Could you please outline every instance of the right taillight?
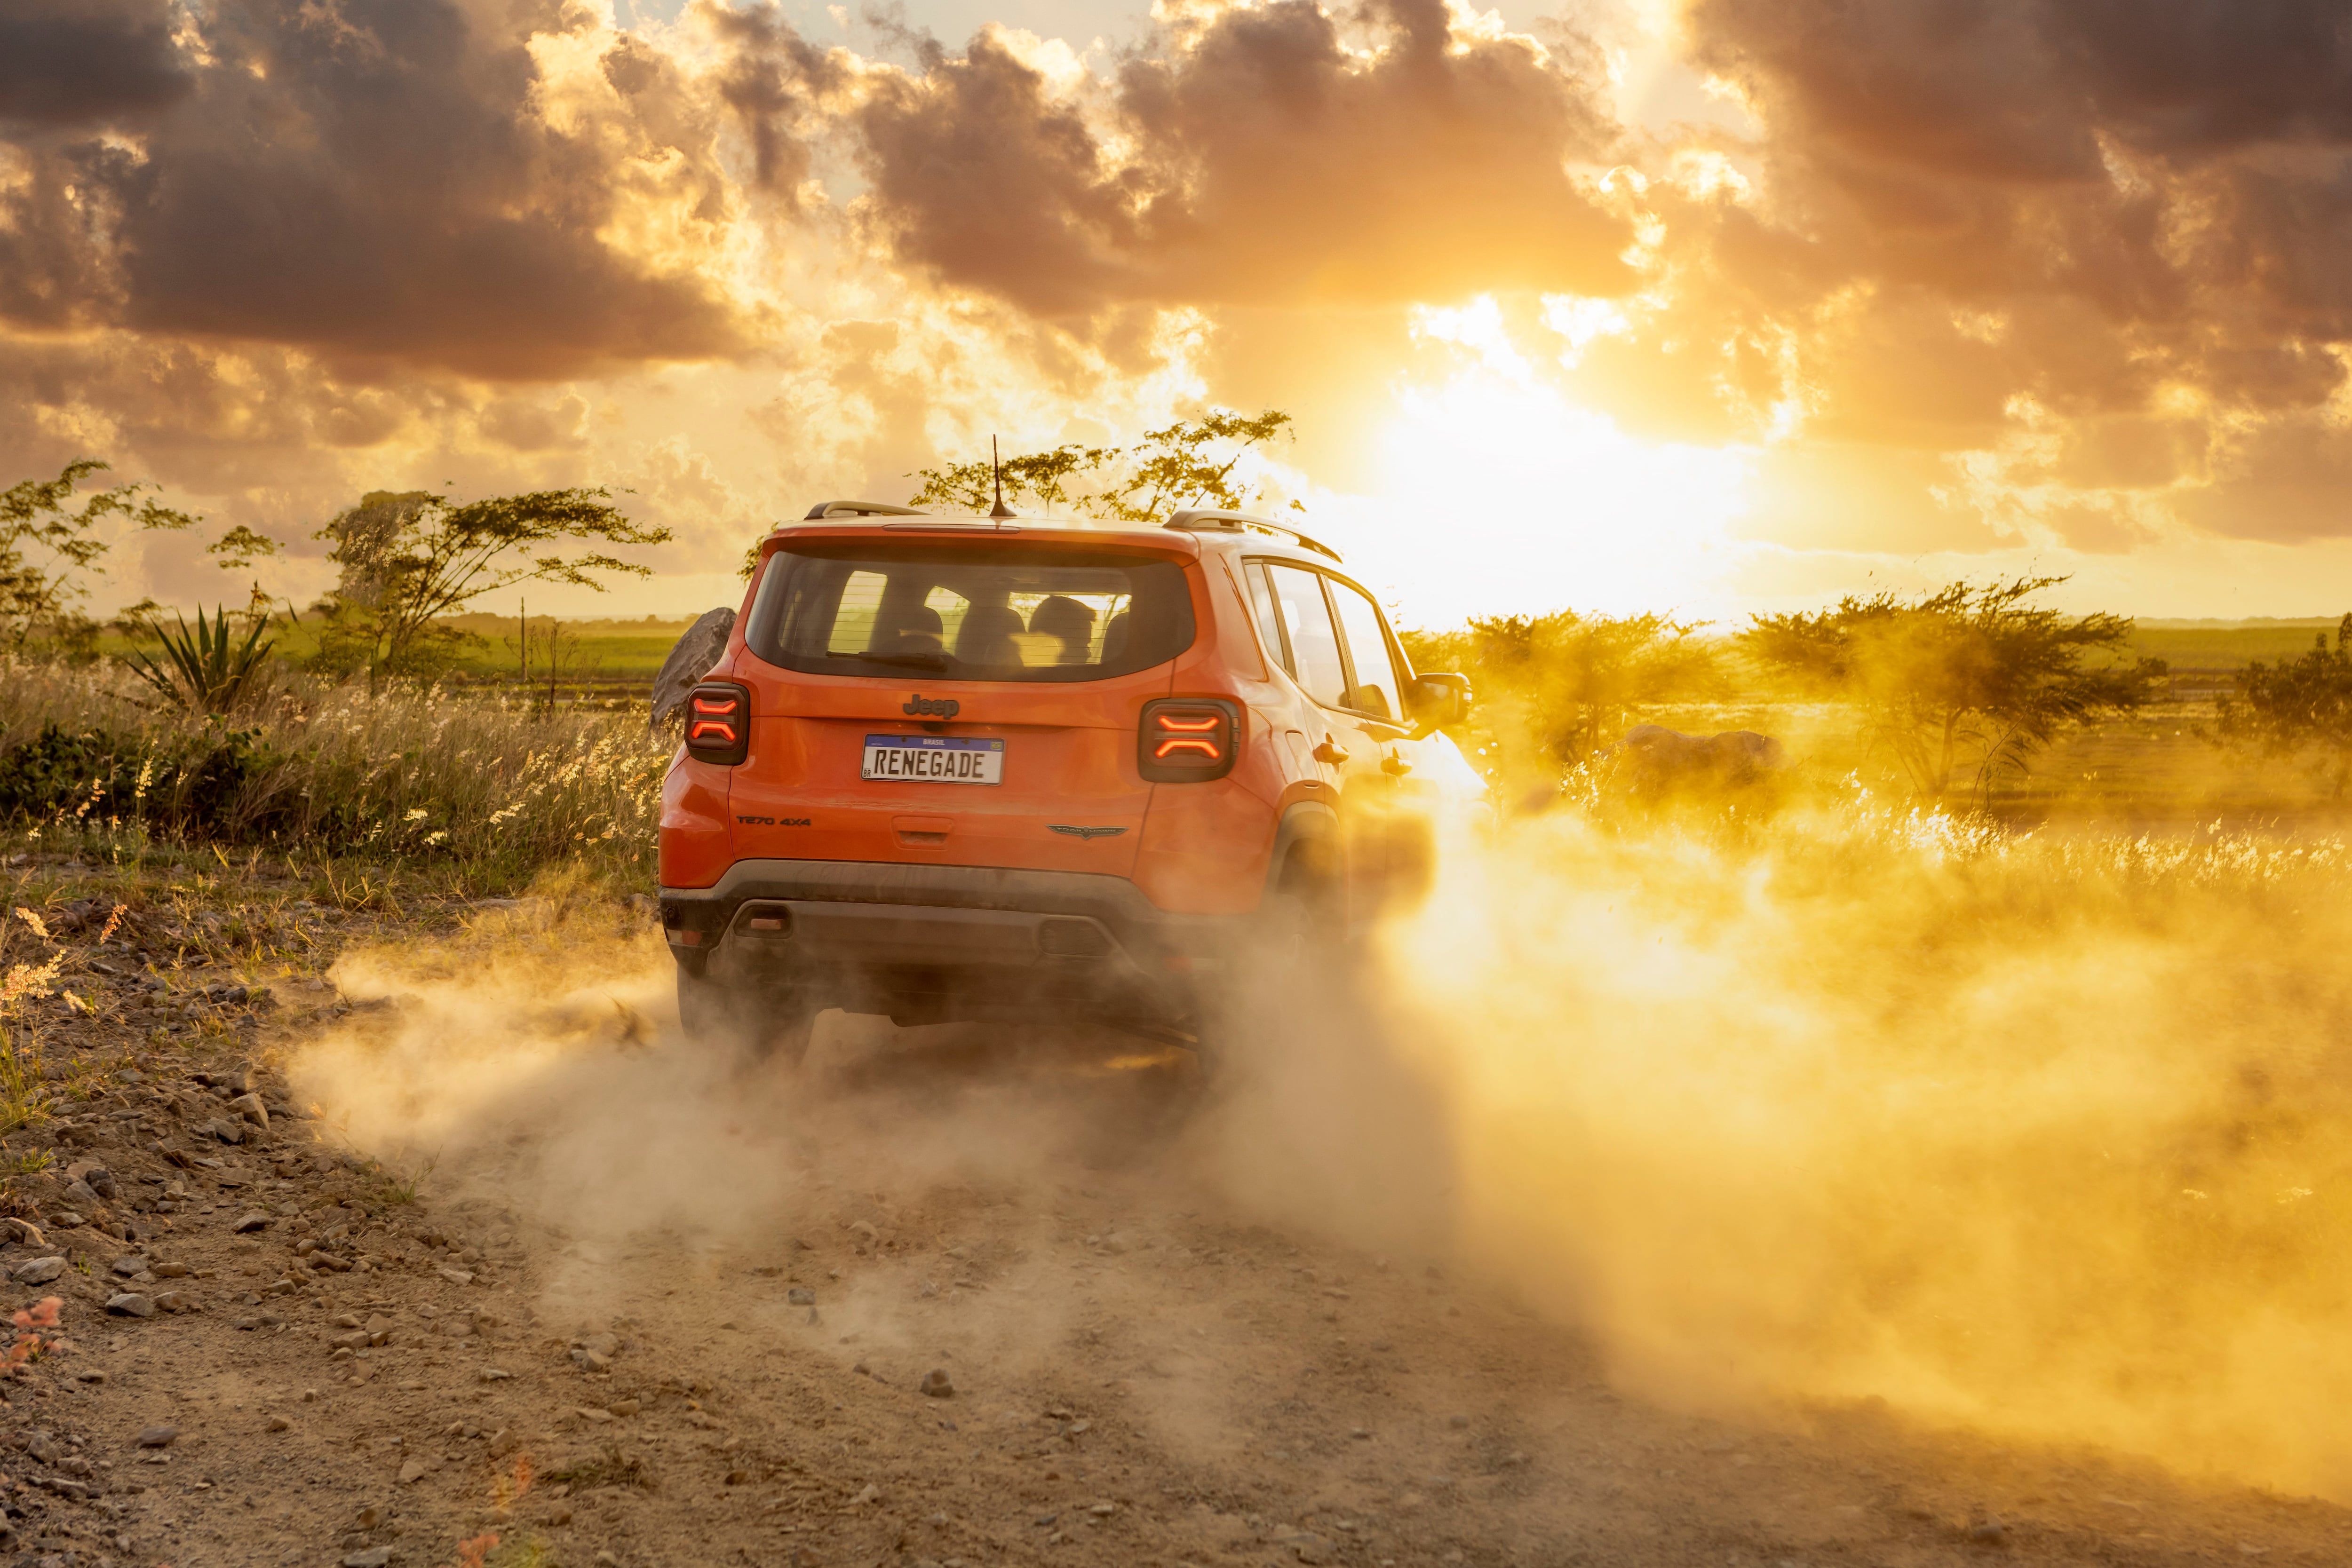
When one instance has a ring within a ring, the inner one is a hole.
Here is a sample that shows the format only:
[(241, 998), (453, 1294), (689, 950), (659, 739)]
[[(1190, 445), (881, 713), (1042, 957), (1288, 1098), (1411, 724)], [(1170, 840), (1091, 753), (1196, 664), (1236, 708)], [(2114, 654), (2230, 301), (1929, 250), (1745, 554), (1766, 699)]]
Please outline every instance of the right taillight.
[(749, 734), (749, 693), (744, 687), (727, 683), (709, 682), (695, 686), (687, 703), (684, 740), (689, 756), (700, 761), (726, 766), (740, 764), (747, 755)]
[(1231, 772), (1236, 759), (1241, 731), (1238, 706), (1223, 699), (1176, 698), (1151, 701), (1143, 706), (1139, 739), (1139, 768), (1144, 779), (1154, 782), (1191, 782), (1220, 779)]

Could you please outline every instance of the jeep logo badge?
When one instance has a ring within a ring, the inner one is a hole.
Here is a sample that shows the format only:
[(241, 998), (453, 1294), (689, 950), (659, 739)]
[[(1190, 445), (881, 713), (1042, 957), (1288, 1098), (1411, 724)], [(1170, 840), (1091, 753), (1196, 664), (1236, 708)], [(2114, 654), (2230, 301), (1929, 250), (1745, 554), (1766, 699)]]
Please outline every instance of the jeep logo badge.
[(928, 699), (919, 694), (913, 694), (910, 700), (903, 706), (902, 711), (908, 716), (933, 716), (943, 718), (953, 718), (960, 710), (960, 703), (953, 699)]

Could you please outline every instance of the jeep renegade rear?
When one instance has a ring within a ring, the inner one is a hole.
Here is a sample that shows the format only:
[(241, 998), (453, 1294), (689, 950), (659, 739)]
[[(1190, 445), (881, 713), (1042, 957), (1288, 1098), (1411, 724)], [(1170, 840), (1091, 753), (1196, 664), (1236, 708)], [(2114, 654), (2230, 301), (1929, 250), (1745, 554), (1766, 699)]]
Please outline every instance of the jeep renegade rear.
[(886, 1014), (904, 1025), (960, 1019), (1087, 1019), (1198, 1047), (1211, 1032), (1237, 958), (1271, 924), (1339, 931), (1425, 881), (1433, 808), (1479, 785), (1437, 726), (1461, 716), (1468, 694), (1459, 676), (1414, 677), (1371, 599), (1340, 575), (1336, 555), (1268, 521), (1230, 513), (1181, 513), (1164, 528), (1120, 530), (928, 517), (866, 503), (831, 503), (770, 536), (723, 656), (688, 701), (683, 745), (666, 782), (660, 842), (661, 905), (688, 1030), (732, 1033), (795, 1055), (824, 1007)]

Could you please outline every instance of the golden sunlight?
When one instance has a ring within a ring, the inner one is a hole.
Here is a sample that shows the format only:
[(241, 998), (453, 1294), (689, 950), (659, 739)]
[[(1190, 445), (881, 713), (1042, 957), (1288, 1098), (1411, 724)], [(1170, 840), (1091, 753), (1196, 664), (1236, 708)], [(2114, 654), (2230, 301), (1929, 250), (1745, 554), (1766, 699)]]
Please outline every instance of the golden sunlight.
[[(1369, 496), (1318, 496), (1308, 503), (1314, 513), (1340, 520), (1332, 532), (1413, 623), (1449, 625), (1473, 614), (1538, 612), (1568, 606), (1612, 612), (1702, 606), (1745, 549), (1727, 537), (1728, 525), (1743, 511), (1749, 455), (1740, 449), (1646, 443), (1627, 435), (1607, 413), (1574, 404), (1515, 343), (1494, 299), (1484, 298), (1458, 308), (1423, 308), (1414, 314), (1415, 337), (1451, 362), (1440, 380), (1399, 382), (1378, 440), (1378, 489)], [(1430, 549), (1433, 530), (1457, 548)]]

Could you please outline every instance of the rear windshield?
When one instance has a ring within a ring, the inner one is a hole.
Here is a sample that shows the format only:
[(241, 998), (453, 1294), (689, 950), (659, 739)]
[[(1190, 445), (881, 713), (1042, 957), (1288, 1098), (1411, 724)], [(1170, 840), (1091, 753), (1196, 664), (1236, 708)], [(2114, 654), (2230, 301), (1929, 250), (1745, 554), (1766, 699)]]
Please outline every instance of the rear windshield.
[(773, 556), (746, 635), (752, 652), (773, 664), (805, 673), (870, 675), (908, 671), (952, 679), (1034, 683), (1079, 682), (1133, 673), (1173, 658), (1191, 645), (1196, 632), (1183, 569), (1178, 562), (1049, 545), (993, 541), (984, 544), (918, 540), (879, 542), (863, 539), (793, 547)]

